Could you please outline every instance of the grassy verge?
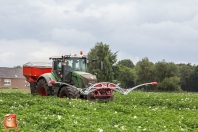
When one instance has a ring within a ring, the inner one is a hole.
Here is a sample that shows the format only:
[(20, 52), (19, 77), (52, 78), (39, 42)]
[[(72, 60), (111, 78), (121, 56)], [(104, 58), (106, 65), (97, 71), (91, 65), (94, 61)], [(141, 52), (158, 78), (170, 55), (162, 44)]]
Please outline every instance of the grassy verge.
[(0, 89), (0, 93), (21, 93), (26, 94), (30, 93), (30, 89), (26, 88), (28, 89), (25, 89), (13, 88), (3, 87), (1, 88)]
[[(142, 92), (136, 91), (124, 96), (117, 93), (115, 93), (115, 100), (107, 103), (94, 102), (83, 100), (77, 100), (61, 99), (57, 97), (49, 97), (33, 96), (30, 94), (25, 94), (22, 92), (5, 92), (3, 89), (0, 93), (0, 121), (3, 121), (5, 114), (12, 113), (17, 114), (17, 119), (19, 122), (19, 131), (24, 132), (30, 131), (34, 132), (53, 131), (64, 132), (68, 131), (73, 132), (79, 131), (80, 132), (84, 131), (95, 132), (113, 132), (126, 131), (131, 132), (144, 131), (148, 132), (159, 131), (163, 132), (168, 131), (198, 131), (198, 94), (190, 93), (162, 93)], [(3, 124), (0, 130), (4, 129)]]

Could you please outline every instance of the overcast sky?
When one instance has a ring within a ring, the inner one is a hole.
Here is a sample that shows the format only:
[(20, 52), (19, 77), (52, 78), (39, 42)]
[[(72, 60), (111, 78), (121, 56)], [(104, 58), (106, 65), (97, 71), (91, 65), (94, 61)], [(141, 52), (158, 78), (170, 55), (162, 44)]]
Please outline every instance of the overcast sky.
[(135, 63), (145, 57), (148, 57), (150, 61), (154, 62), (162, 61), (164, 58), (167, 62), (182, 63), (187, 63), (198, 64), (198, 0), (0, 0), (0, 67), (11, 67), (24, 64), (30, 61), (48, 61), (49, 56), (77, 53), (82, 49), (86, 55), (92, 47), (93, 48), (96, 42), (101, 42), (109, 44), (111, 51), (114, 52), (118, 51), (118, 60), (125, 59), (130, 59)]

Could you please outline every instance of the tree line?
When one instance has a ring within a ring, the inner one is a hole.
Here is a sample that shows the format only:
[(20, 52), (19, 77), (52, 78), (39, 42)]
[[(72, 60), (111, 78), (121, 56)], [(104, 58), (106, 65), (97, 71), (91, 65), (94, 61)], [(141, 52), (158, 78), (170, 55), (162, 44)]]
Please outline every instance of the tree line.
[(114, 53), (110, 49), (109, 45), (102, 42), (97, 42), (93, 48), (91, 48), (88, 54), (88, 60), (92, 60), (95, 59), (103, 62), (103, 70), (99, 69), (97, 61), (92, 63), (88, 65), (88, 72), (95, 74), (97, 73), (98, 82), (104, 82), (104, 81), (116, 83), (121, 83), (121, 87), (125, 88), (129, 88), (139, 84), (148, 82), (157, 81), (159, 85), (155, 86), (150, 86), (141, 88), (146, 91), (185, 91), (198, 92), (198, 66), (190, 64), (191, 63), (185, 64), (176, 64), (173, 62), (166, 62), (165, 60), (159, 61), (155, 63), (151, 62), (148, 57), (143, 58), (138, 61), (136, 65), (129, 59), (125, 59), (118, 61), (117, 56), (118, 51)]

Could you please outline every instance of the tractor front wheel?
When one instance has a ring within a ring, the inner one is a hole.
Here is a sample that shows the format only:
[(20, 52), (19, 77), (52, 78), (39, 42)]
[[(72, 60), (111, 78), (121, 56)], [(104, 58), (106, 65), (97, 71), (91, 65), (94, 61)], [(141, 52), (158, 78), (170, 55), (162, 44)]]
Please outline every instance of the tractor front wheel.
[(59, 97), (62, 98), (71, 98), (69, 99), (79, 98), (80, 96), (80, 94), (78, 90), (74, 88), (67, 86), (63, 86), (65, 87), (62, 87), (59, 93)]
[(48, 96), (52, 95), (52, 90), (48, 85), (45, 80), (46, 79), (40, 79), (37, 84), (36, 89), (36, 93), (42, 96)]

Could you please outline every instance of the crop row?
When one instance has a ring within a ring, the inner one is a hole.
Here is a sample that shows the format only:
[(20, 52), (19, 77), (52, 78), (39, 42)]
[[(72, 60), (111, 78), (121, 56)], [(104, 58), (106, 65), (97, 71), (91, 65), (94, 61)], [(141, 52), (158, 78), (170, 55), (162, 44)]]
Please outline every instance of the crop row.
[[(31, 131), (55, 131), (62, 132), (69, 131), (73, 132), (78, 131), (99, 131), (101, 132), (130, 131), (130, 132), (137, 131), (198, 131), (198, 120), (197, 116), (198, 110), (198, 98), (197, 94), (191, 93), (163, 93), (141, 92), (136, 91), (124, 96), (117, 93), (115, 93), (115, 100), (107, 103), (94, 102), (85, 100), (73, 99), (75, 100), (66, 99), (62, 99), (55, 97), (49, 97), (33, 96), (29, 94), (25, 94), (20, 92), (11, 92), (0, 90), (0, 121), (4, 120), (4, 115), (9, 113), (13, 113), (17, 114), (17, 119), (19, 122), (19, 129), (24, 132)], [(4, 129), (3, 124), (0, 129)]]

